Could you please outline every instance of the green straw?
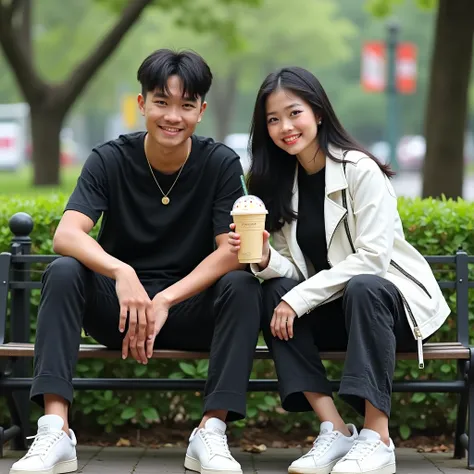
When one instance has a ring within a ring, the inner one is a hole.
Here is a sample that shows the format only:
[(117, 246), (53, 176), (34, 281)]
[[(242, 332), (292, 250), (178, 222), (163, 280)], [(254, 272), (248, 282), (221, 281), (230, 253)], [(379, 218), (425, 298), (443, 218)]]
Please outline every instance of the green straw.
[(246, 186), (244, 176), (242, 175), (241, 174), (240, 178), (244, 194), (244, 195), (248, 195), (248, 191)]

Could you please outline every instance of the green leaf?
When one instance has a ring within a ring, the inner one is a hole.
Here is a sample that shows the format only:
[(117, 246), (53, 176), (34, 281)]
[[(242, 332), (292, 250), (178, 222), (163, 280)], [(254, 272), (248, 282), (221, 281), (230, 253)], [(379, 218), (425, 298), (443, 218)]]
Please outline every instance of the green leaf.
[(110, 390), (106, 390), (104, 393), (104, 400), (109, 401), (111, 401), (113, 397), (113, 392)]
[(258, 412), (256, 408), (254, 407), (249, 407), (247, 411), (247, 414), (248, 418), (253, 418), (257, 416)]
[(156, 409), (152, 407), (147, 407), (149, 408), (145, 408), (142, 412), (146, 420), (155, 421), (156, 421), (159, 419), (159, 415)]
[(147, 371), (147, 367), (146, 365), (138, 364), (134, 367), (134, 373), (136, 377), (140, 377), (144, 375)]
[(197, 372), (202, 373), (204, 376), (208, 371), (209, 361), (205, 359), (201, 360), (199, 360), (197, 364)]
[(196, 376), (196, 367), (193, 365), (185, 362), (181, 362), (180, 361), (179, 366), (184, 373), (191, 376)]
[(416, 403), (420, 403), (426, 399), (426, 393), (415, 393), (414, 395), (413, 393), (412, 399), (411, 397), (412, 402)]
[(416, 0), (417, 5), (421, 8), (423, 9), (430, 10), (436, 7), (438, 0)]
[(373, 15), (377, 17), (386, 17), (391, 13), (392, 9), (392, 0), (366, 0), (366, 4), (365, 6), (368, 11)]
[(443, 373), (447, 374), (451, 372), (452, 368), (452, 366), (448, 364), (443, 364), (440, 369)]
[(418, 368), (414, 368), (410, 370), (410, 374), (413, 379), (418, 379), (420, 375), (420, 372)]
[(269, 407), (273, 407), (277, 406), (278, 402), (276, 397), (268, 395), (264, 397), (265, 404), (266, 403)]
[(183, 379), (184, 377), (182, 372), (174, 372), (170, 374), (169, 374), (168, 378), (171, 379)]
[(105, 365), (104, 361), (100, 360), (93, 360), (91, 364), (93, 369), (95, 372), (99, 372), (102, 371)]
[(124, 420), (129, 420), (135, 417), (136, 415), (136, 409), (133, 407), (128, 407), (122, 412), (121, 417)]
[(406, 424), (402, 424), (399, 429), (400, 435), (403, 440), (407, 440), (410, 437), (411, 433), (411, 428)]

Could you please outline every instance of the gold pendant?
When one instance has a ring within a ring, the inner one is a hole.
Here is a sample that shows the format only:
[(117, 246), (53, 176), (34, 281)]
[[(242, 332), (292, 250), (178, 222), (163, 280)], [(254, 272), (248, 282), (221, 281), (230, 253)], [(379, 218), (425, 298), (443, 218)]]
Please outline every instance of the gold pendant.
[(161, 200), (163, 205), (168, 205), (170, 202), (170, 200), (167, 196), (163, 196), (162, 200)]

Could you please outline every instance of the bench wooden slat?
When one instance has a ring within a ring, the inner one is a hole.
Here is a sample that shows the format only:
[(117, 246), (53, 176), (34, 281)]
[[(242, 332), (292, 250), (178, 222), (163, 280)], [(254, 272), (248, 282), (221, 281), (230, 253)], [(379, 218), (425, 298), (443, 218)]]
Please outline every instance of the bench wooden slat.
[[(425, 360), (468, 360), (470, 356), (470, 350), (459, 342), (446, 342), (444, 343), (426, 343), (424, 346), (424, 356)], [(80, 346), (79, 358), (83, 359), (92, 358), (121, 359), (121, 351), (107, 349), (105, 346), (94, 344), (84, 344)], [(10, 343), (0, 345), (0, 357), (34, 357), (34, 345), (31, 343)], [(209, 352), (199, 351), (161, 350), (155, 350), (153, 354), (153, 359), (208, 359)], [(339, 351), (332, 352), (320, 352), (322, 360), (345, 360), (345, 352)], [(256, 359), (266, 359), (270, 358), (267, 348), (264, 346), (257, 346), (255, 354)], [(417, 354), (415, 353), (397, 353), (397, 360), (417, 360)]]

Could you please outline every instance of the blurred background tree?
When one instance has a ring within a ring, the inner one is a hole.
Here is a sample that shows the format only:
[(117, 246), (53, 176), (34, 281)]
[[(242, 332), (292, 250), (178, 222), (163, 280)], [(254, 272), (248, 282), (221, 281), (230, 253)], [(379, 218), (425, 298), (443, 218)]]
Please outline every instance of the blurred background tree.
[[(387, 19), (396, 17), (400, 26), (400, 40), (415, 43), (417, 50), (417, 85), (414, 94), (399, 96), (398, 126), (400, 138), (408, 136), (427, 136), (427, 127), (436, 127), (436, 139), (448, 142), (449, 149), (428, 143), (425, 186), (430, 181), (436, 188), (424, 192), (437, 195), (441, 192), (462, 196), (458, 178), (474, 161), (462, 161), (462, 134), (473, 126), (474, 91), (472, 76), (463, 93), (450, 87), (445, 94), (464, 94), (467, 119), (464, 127), (453, 119), (453, 114), (462, 119), (462, 113), (446, 112), (456, 102), (445, 99), (435, 110), (444, 110), (445, 126), (436, 125), (432, 112), (427, 112), (432, 83), (438, 2), (427, 0), (296, 0), (289, 2), (278, 0), (175, 0), (155, 0), (146, 8), (115, 50), (88, 79), (76, 101), (66, 110), (61, 126), (73, 133), (78, 149), (75, 160), (80, 164), (94, 145), (117, 136), (144, 127), (134, 102), (139, 91), (136, 72), (141, 60), (153, 50), (164, 47), (194, 49), (208, 60), (214, 73), (215, 80), (208, 99), (209, 107), (197, 133), (213, 136), (221, 140), (231, 133), (247, 133), (258, 87), (269, 71), (285, 65), (299, 65), (313, 71), (326, 89), (340, 119), (352, 134), (367, 147), (386, 139), (387, 101), (384, 93), (367, 93), (360, 85), (362, 44), (366, 41), (385, 40), (387, 35)], [(44, 2), (24, 1), (32, 3), (31, 27), (34, 65), (38, 75), (49, 86), (57, 87), (74, 75), (70, 73), (95, 50), (96, 46), (117, 21), (127, 1), (123, 0), (69, 0), (68, 8), (61, 8), (59, 0)], [(0, 104), (23, 101), (25, 97), (5, 54), (0, 54)], [(56, 153), (40, 154), (53, 170), (35, 170), (44, 177), (35, 182), (56, 182), (59, 159)], [(453, 54), (449, 70), (461, 73), (458, 56)], [(4, 33), (4, 10), (0, 9), (0, 38)], [(50, 122), (51, 113), (47, 110), (40, 114), (41, 121)], [(1, 8), (14, 3), (0, 0)], [(435, 176), (430, 175), (428, 167), (432, 167)], [(443, 68), (437, 68), (442, 73), (450, 73)]]
[[(436, 10), (436, 19), (430, 57), (429, 85), (424, 124), (424, 134), (426, 138), (426, 154), (423, 171), (423, 196), (439, 197), (443, 194), (449, 197), (455, 198), (462, 195), (464, 176), (464, 157), (465, 137), (468, 120), (469, 96), (469, 86), (472, 64), (474, 33), (474, 0), (415, 0), (420, 8)], [(368, 0), (370, 11), (379, 16), (387, 16), (393, 13), (394, 6), (402, 4), (404, 0)]]
[[(58, 8), (58, 4), (28, 0), (0, 0), (0, 42), (5, 58), (11, 69), (24, 99), (30, 106), (32, 154), (35, 185), (50, 185), (59, 183), (60, 132), (66, 115), (92, 78), (111, 56), (130, 29), (138, 20), (145, 9), (151, 4), (171, 13), (178, 11), (181, 22), (197, 32), (213, 31), (220, 34), (222, 40), (232, 46), (236, 31), (226, 9), (219, 10), (225, 15), (219, 17), (215, 16), (209, 0), (156, 0), (98, 0), (93, 16), (87, 1), (68, 1), (68, 8)], [(257, 4), (259, 0), (221, 0), (230, 7), (234, 1), (246, 4)], [(45, 59), (44, 63), (38, 61), (40, 55)], [(115, 18), (110, 18), (113, 9)], [(110, 14), (105, 18), (107, 8)], [(188, 19), (183, 23), (182, 18)]]

